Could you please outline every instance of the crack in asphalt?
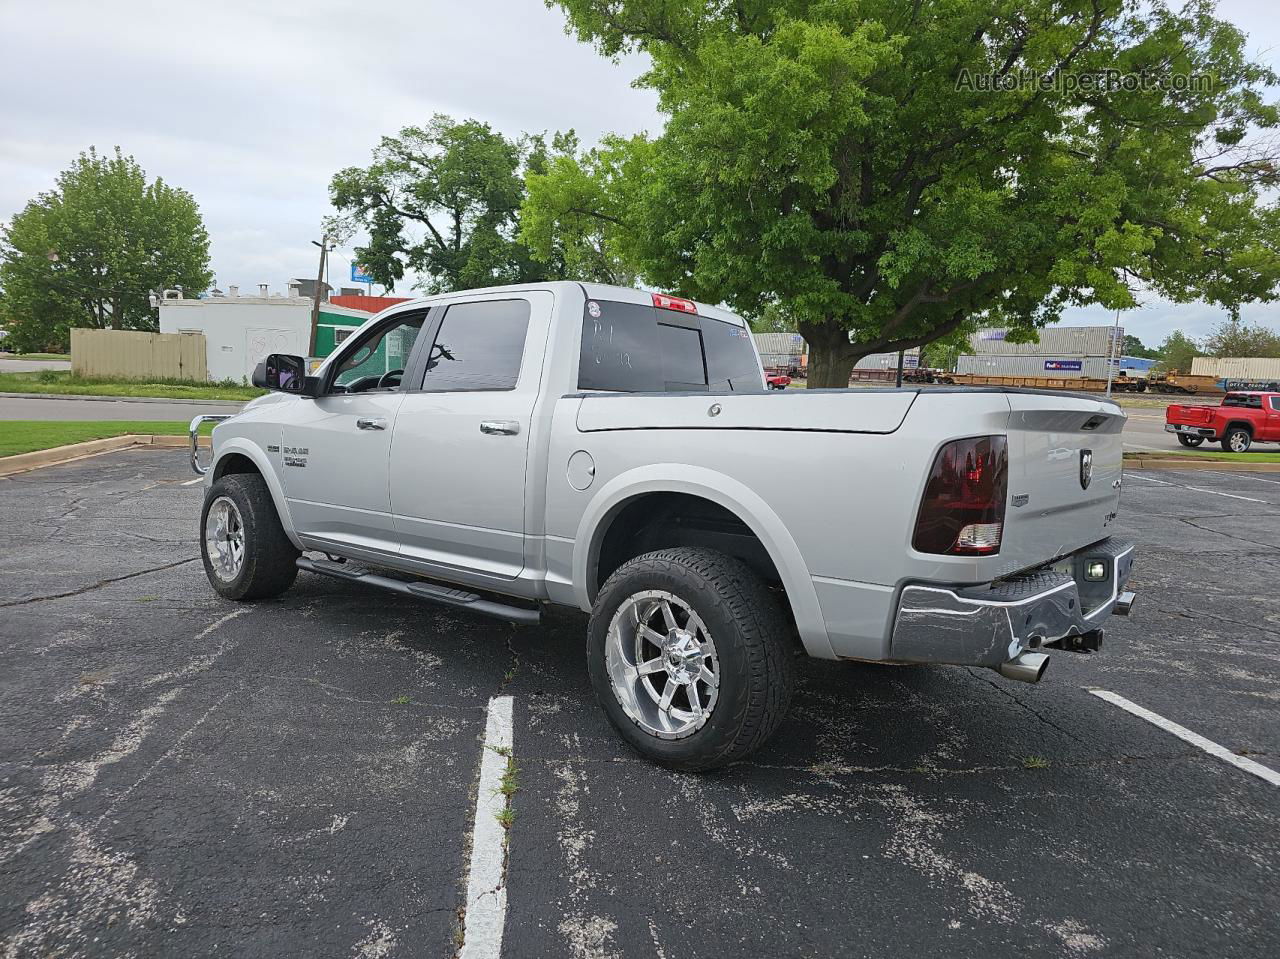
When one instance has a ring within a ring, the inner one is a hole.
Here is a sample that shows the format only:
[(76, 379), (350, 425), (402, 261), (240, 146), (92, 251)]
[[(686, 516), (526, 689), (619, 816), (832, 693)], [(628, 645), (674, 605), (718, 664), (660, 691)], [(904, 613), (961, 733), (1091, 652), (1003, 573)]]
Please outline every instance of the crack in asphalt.
[[(862, 766), (832, 762), (826, 762), (810, 765), (797, 765), (744, 762), (730, 768), (753, 769), (809, 774), (822, 777), (891, 774), (929, 776), (981, 775), (989, 773), (1024, 772), (1030, 775), (1044, 773), (1044, 769), (1026, 767), (1023, 763), (977, 765), (968, 767), (943, 767), (886, 765)], [(1087, 760), (1053, 761), (1048, 768), (1097, 768), (1141, 762), (1175, 762), (1187, 759), (1204, 759), (1206, 755), (1193, 748), (1184, 750), (1137, 754), (1133, 753)], [(623, 756), (607, 757), (521, 756), (521, 763), (551, 766), (570, 762), (588, 765), (630, 765), (651, 770), (653, 764), (643, 759)], [(1249, 749), (1247, 756), (1268, 756), (1268, 752)]]
[[(1177, 517), (1178, 521), (1204, 532), (1208, 532), (1273, 550), (1280, 550), (1280, 546), (1272, 544), (1249, 539), (1241, 535), (1228, 533), (1198, 524), (1192, 520), (1195, 518)], [(1239, 514), (1232, 515), (1241, 515), (1241, 518), (1250, 518)]]
[(1238, 627), (1255, 630), (1269, 637), (1274, 634), (1272, 630), (1259, 626), (1255, 623), (1250, 623), (1236, 620), (1198, 608), (1182, 607), (1169, 610), (1182, 618), (1193, 620), (1204, 618)]
[(1033, 715), (1043, 723), (1060, 732), (1081, 745), (1090, 745), (1085, 741), (1075, 734), (1047, 718), (1034, 708), (1024, 702), (1002, 685), (975, 673), (971, 667), (964, 667), (969, 674), (987, 684)]
[(32, 597), (26, 599), (0, 603), (0, 608), (7, 608), (27, 605), (85, 594), (119, 582), (170, 569), (186, 564), (200, 561), (200, 557), (193, 557), (133, 572), (121, 576), (103, 579), (93, 584), (87, 585), (76, 589), (54, 594)]

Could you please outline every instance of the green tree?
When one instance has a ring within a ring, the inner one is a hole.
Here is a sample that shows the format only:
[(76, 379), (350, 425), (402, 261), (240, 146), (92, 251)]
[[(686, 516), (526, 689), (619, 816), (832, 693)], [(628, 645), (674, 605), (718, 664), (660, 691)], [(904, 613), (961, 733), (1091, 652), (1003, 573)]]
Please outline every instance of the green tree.
[(513, 141), (476, 120), (455, 121), (438, 113), (426, 127), (406, 127), (395, 137), (383, 137), (368, 168), (347, 167), (333, 177), (330, 187), (331, 201), (346, 221), (366, 228), (370, 241), (355, 252), (379, 284), (392, 287), (410, 269), (424, 277), (420, 285), (428, 292), (540, 280), (559, 276), (564, 266), (535, 260), (528, 247), (517, 241), (518, 215), (524, 193), (524, 169), (543, 169), (547, 150), (541, 138), (527, 136)]
[(158, 321), (149, 299), (152, 292), (180, 286), (193, 293), (205, 290), (213, 279), (209, 269), (209, 239), (197, 205), (191, 195), (158, 179), (148, 183), (144, 169), (117, 147), (111, 156), (100, 156), (93, 147), (57, 178), (55, 189), (34, 198), (0, 232), (0, 281), (9, 315), (11, 348), (29, 351), (68, 348), (71, 327), (156, 330)]
[(1154, 359), (1159, 357), (1159, 352), (1154, 349), (1146, 347), (1137, 335), (1129, 334), (1124, 334), (1123, 355), (1137, 357)]
[[(535, 258), (569, 278), (632, 286), (637, 280), (636, 272), (617, 245), (620, 212), (614, 209), (615, 198), (600, 191), (600, 178), (587, 175), (578, 159), (578, 140), (573, 131), (555, 134), (549, 154), (536, 153), (525, 176), (526, 186), (544, 199), (542, 203), (525, 206), (521, 213), (519, 237), (530, 249)], [(607, 138), (604, 147), (587, 151), (584, 162), (593, 168), (609, 163), (613, 157), (626, 158), (627, 153), (613, 149), (614, 138)], [(612, 177), (622, 176), (621, 170), (608, 173)]]
[(1280, 357), (1280, 332), (1261, 325), (1246, 324), (1233, 317), (1220, 324), (1206, 340), (1204, 346), (1209, 355), (1216, 357)]
[(1166, 370), (1190, 373), (1193, 358), (1206, 355), (1196, 341), (1188, 337), (1181, 330), (1175, 330), (1166, 337), (1159, 349), (1161, 364)]
[[(1156, 0), (547, 0), (567, 13), (569, 29), (610, 57), (638, 49), (653, 61), (640, 83), (657, 91), (668, 120), (658, 139), (615, 140), (531, 185), (526, 209), (552, 219), (565, 196), (599, 198), (599, 213), (618, 229), (612, 247), (652, 284), (755, 314), (774, 299), (787, 303), (810, 346), (813, 385), (842, 386), (859, 356), (925, 344), (954, 331), (981, 325), (1033, 330), (1055, 321), (1069, 304), (1132, 309), (1137, 288), (1177, 301), (1202, 298), (1233, 310), (1242, 301), (1273, 299), (1280, 276), (1280, 216), (1259, 195), (1280, 180), (1272, 154), (1249, 134), (1274, 128), (1280, 118), (1263, 93), (1276, 76), (1246, 58), (1242, 33), (1214, 17), (1212, 0), (1193, 0), (1179, 12)], [(1145, 82), (1102, 82), (1109, 68)], [(557, 179), (578, 182), (561, 194)]]

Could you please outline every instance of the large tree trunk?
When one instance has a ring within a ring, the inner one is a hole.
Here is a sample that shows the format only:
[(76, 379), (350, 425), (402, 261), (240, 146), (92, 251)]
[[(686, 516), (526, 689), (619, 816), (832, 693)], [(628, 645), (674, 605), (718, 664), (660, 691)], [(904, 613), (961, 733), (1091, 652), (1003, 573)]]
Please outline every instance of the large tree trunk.
[(812, 388), (848, 388), (851, 373), (858, 356), (857, 351), (849, 342), (847, 329), (837, 322), (829, 320), (820, 323), (801, 323), (798, 330), (810, 348), (807, 370), (807, 387)]

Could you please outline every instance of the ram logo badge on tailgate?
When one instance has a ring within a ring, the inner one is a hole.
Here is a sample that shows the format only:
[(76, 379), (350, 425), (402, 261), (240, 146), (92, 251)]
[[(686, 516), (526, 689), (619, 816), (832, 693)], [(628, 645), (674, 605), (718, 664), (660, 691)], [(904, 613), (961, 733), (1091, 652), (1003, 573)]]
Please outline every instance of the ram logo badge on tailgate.
[(1082, 489), (1087, 489), (1090, 485), (1092, 477), (1092, 469), (1093, 455), (1091, 450), (1085, 449), (1080, 451), (1080, 463), (1079, 478)]

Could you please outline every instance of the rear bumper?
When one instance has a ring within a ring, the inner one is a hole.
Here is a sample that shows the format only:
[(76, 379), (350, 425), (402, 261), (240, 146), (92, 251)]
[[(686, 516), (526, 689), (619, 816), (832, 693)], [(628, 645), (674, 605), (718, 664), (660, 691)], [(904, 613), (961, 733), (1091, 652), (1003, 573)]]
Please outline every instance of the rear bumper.
[(1164, 428), (1166, 432), (1177, 434), (1202, 437), (1208, 439), (1216, 439), (1217, 435), (1215, 429), (1208, 427), (1201, 427), (1184, 424), (1172, 424), (1166, 423)]
[[(1127, 616), (1134, 594), (1126, 592), (1134, 555), (1134, 544), (1111, 538), (1069, 556), (1063, 561), (986, 586), (960, 587), (932, 584), (913, 584), (902, 588), (891, 638), (891, 659), (902, 662), (946, 663), (1000, 668), (1025, 652), (1051, 646), (1078, 652), (1100, 648), (1103, 622), (1114, 612)], [(1101, 562), (1107, 570), (1106, 580), (1090, 581), (1084, 577), (1087, 564)]]

